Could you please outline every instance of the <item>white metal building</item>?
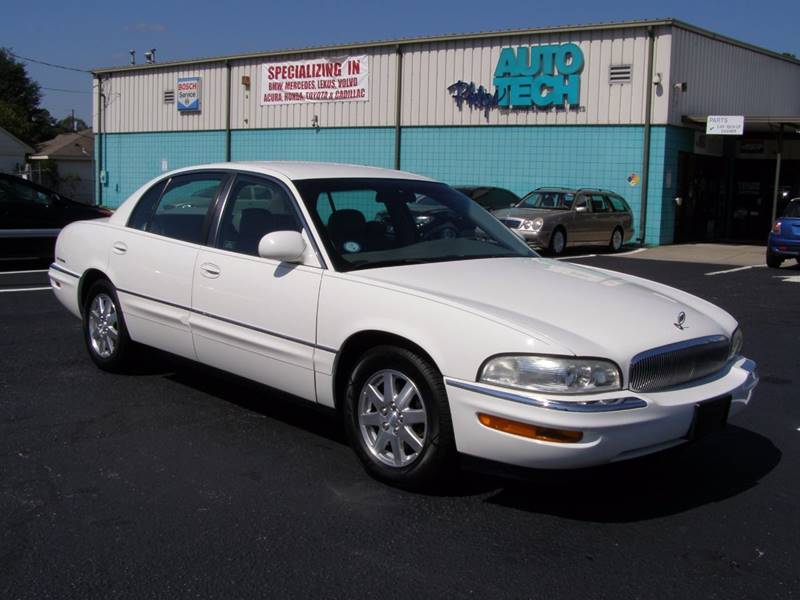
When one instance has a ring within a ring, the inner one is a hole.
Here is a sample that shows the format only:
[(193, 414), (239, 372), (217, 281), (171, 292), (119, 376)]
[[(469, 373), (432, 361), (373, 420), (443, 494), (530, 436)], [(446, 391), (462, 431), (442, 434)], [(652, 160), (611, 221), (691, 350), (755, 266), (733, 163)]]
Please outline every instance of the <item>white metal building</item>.
[[(498, 185), (522, 194), (539, 186), (605, 187), (623, 194), (637, 213), (638, 237), (651, 244), (693, 239), (760, 239), (765, 237), (776, 198), (800, 193), (800, 61), (671, 19), (445, 36), (95, 69), (94, 123), (98, 177), (98, 200), (114, 207), (146, 180), (166, 170), (200, 162), (265, 159), (326, 160), (402, 168), (455, 184)], [(744, 116), (742, 135), (705, 135), (708, 115)]]

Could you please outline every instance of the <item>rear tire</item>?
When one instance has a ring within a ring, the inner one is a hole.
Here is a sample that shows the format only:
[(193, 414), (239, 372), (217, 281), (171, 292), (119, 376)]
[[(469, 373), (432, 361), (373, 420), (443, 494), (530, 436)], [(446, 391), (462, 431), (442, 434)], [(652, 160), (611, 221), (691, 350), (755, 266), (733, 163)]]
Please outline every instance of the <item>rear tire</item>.
[(766, 259), (766, 263), (768, 267), (776, 269), (780, 267), (783, 261), (783, 259), (776, 255), (768, 251), (767, 250)]
[(441, 373), (426, 359), (411, 351), (396, 346), (379, 346), (368, 351), (361, 357), (350, 375), (342, 412), (346, 431), (351, 445), (368, 473), (382, 482), (407, 489), (420, 490), (431, 488), (456, 467), (456, 452), (451, 416)]
[(549, 245), (549, 249), (552, 254), (556, 256), (563, 254), (566, 247), (567, 240), (566, 233), (560, 226), (552, 232)]
[(609, 244), (609, 250), (614, 253), (619, 252), (622, 248), (624, 242), (624, 238), (622, 228), (616, 227), (613, 232)]
[(111, 372), (121, 372), (130, 365), (134, 348), (134, 344), (128, 334), (118, 297), (114, 287), (108, 280), (100, 280), (91, 285), (83, 309), (83, 327), (84, 339), (90, 358), (100, 369)]

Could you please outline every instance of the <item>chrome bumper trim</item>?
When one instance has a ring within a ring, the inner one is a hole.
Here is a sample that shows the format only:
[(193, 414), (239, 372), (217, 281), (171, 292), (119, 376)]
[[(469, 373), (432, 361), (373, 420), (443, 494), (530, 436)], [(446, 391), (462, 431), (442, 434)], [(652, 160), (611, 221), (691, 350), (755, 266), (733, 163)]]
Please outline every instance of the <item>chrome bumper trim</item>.
[(578, 400), (571, 401), (533, 398), (477, 383), (470, 383), (448, 378), (444, 378), (445, 384), (454, 387), (490, 396), (501, 399), (529, 405), (540, 408), (567, 412), (590, 413), (600, 413), (643, 408), (647, 406), (647, 401), (637, 397), (629, 397), (617, 398), (605, 401), (601, 400), (582, 401)]
[(55, 263), (52, 263), (49, 268), (76, 278), (80, 278), (80, 275), (65, 268), (60, 266)]

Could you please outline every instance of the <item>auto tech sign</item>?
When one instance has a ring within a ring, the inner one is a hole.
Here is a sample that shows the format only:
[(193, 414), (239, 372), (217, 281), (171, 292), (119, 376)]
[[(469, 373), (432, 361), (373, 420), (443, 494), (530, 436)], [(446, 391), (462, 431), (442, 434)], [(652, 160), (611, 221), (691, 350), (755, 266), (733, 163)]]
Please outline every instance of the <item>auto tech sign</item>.
[(177, 96), (176, 101), (178, 111), (199, 111), (201, 102), (201, 77), (184, 77), (177, 80)]
[(314, 103), (338, 101), (368, 101), (368, 56), (354, 56), (341, 59), (322, 59), (302, 61), (268, 63), (262, 64), (260, 86), (261, 105)]

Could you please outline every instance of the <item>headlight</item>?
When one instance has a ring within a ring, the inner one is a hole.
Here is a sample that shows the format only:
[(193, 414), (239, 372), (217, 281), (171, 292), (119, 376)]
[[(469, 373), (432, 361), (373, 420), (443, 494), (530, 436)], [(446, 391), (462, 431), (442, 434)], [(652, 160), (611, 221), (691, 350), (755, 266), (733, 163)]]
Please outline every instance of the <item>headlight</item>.
[(430, 223), (433, 219), (433, 217), (424, 215), (419, 215), (415, 217), (415, 221), (417, 225), (424, 225)]
[(487, 361), (480, 374), (480, 381), (491, 384), (516, 388), (529, 391), (568, 394), (603, 392), (621, 389), (621, 376), (618, 367), (612, 362), (599, 359), (565, 357), (525, 355), (521, 356), (500, 356)]
[(729, 355), (729, 359), (739, 355), (741, 353), (743, 344), (743, 335), (741, 329), (737, 327), (733, 334), (731, 339), (731, 343)]
[(524, 220), (522, 223), (522, 228), (528, 230), (529, 230), (533, 228), (533, 221), (529, 220)]
[(541, 230), (543, 225), (543, 220), (540, 216), (539, 218), (534, 219), (532, 223), (532, 229), (535, 233)]

